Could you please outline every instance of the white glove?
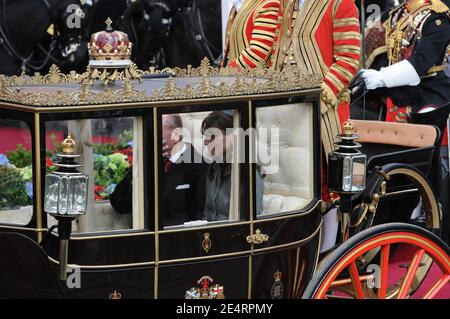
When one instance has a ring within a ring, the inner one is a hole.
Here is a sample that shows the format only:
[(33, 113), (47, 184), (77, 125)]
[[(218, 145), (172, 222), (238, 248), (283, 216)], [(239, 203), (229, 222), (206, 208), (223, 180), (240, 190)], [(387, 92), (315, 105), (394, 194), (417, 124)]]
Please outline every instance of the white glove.
[(362, 77), (364, 80), (367, 89), (369, 90), (373, 90), (380, 87), (385, 87), (386, 83), (381, 72), (376, 70), (368, 69), (370, 70), (362, 70)]
[(390, 88), (402, 86), (416, 86), (421, 83), (421, 79), (412, 65), (408, 60), (404, 60), (390, 66), (383, 68), (379, 71), (373, 70), (362, 70), (362, 76), (365, 82), (367, 89), (372, 90), (381, 87), (386, 87)]

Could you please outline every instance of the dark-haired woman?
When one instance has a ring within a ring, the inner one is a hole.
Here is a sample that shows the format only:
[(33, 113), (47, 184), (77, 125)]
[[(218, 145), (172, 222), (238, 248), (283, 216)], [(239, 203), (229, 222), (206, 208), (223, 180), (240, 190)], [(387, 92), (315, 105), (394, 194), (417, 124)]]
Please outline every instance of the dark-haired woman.
[[(204, 219), (208, 221), (213, 221), (230, 220), (230, 209), (232, 185), (233, 180), (232, 173), (233, 156), (233, 150), (235, 135), (232, 112), (214, 111), (205, 118), (202, 124), (202, 133), (204, 137), (204, 144), (207, 148), (211, 161), (207, 172), (206, 183), (206, 193), (205, 200)], [(256, 193), (257, 203), (256, 208), (258, 214), (262, 209), (262, 193), (263, 187), (261, 177), (258, 172), (256, 179)]]

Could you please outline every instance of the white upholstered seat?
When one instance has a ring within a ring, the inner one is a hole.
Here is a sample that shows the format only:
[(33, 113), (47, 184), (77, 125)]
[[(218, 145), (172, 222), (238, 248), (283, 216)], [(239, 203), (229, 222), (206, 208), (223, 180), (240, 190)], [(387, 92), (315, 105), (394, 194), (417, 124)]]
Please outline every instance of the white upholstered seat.
[[(312, 151), (313, 133), (312, 108), (310, 104), (294, 104), (294, 105), (263, 108), (257, 110), (256, 118), (258, 133), (257, 152), (260, 160), (266, 158), (271, 153), (272, 165), (261, 162), (264, 179), (263, 214), (271, 214), (299, 210), (309, 203), (313, 199)], [(265, 139), (260, 132), (265, 129), (276, 129), (269, 134), (271, 140)], [(276, 130), (280, 131), (277, 137)]]

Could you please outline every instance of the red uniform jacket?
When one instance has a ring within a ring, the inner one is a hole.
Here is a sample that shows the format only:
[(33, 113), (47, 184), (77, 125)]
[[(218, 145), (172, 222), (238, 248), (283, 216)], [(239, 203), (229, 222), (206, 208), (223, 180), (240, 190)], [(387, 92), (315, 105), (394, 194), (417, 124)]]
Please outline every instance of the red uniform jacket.
[[(333, 145), (340, 130), (340, 123), (349, 118), (349, 96), (347, 88), (349, 84), (358, 70), (360, 58), (360, 38), (359, 13), (353, 0), (305, 0), (296, 18), (288, 32), (282, 31), (282, 36), (279, 42), (280, 49), (275, 62), (276, 68), (280, 70), (285, 66), (287, 56), (292, 56), (297, 66), (315, 74), (321, 74), (323, 78), (323, 91), (321, 108), (322, 118), (322, 138), (326, 155), (333, 149)], [(284, 22), (289, 15), (294, 16), (294, 13), (285, 12)], [(283, 22), (282, 29), (287, 29)]]
[[(341, 123), (349, 119), (349, 97), (348, 86), (359, 69), (360, 53), (360, 37), (359, 14), (353, 0), (306, 0), (296, 16), (295, 9), (297, 0), (288, 4), (284, 8), (293, 8), (293, 12), (285, 11), (282, 26), (282, 30), (278, 53), (275, 60), (275, 67), (280, 70), (292, 61), (299, 67), (315, 74), (320, 74), (323, 78), (322, 86), (324, 91), (322, 95), (321, 110), (321, 137), (325, 155), (331, 153), (335, 148), (334, 144), (341, 129)], [(326, 183), (325, 162), (323, 167), (322, 196), (325, 201), (329, 200)], [(296, 18), (289, 21), (289, 15)]]
[(268, 67), (271, 63), (271, 56), (273, 52), (275, 43), (277, 42), (281, 16), (282, 12), (280, 2), (280, 0), (246, 0), (238, 12), (234, 6), (231, 11), (227, 27), (225, 48), (223, 65), (227, 64), (232, 67), (239, 67), (243, 68)]

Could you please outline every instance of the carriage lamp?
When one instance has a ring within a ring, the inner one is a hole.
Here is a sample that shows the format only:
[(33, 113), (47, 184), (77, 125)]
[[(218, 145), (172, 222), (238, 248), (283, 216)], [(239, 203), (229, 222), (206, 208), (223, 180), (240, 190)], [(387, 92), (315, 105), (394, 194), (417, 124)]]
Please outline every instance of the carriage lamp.
[(68, 245), (72, 228), (72, 221), (85, 214), (86, 210), (88, 189), (88, 177), (77, 170), (83, 166), (75, 161), (81, 155), (75, 154), (75, 142), (69, 134), (62, 144), (62, 153), (57, 155), (61, 160), (53, 165), (57, 166), (57, 170), (46, 175), (45, 182), (45, 187), (44, 210), (58, 221), (58, 233), (60, 242), (59, 257), (60, 267), (59, 274), (61, 280), (65, 281), (67, 277)]
[(334, 145), (338, 148), (329, 155), (328, 172), (328, 187), (331, 192), (342, 193), (357, 193), (365, 189), (366, 169), (366, 155), (360, 152), (361, 144), (354, 141), (360, 137), (355, 134), (355, 125), (351, 122), (348, 121), (343, 124), (343, 130), (342, 134), (338, 135), (339, 142)]

